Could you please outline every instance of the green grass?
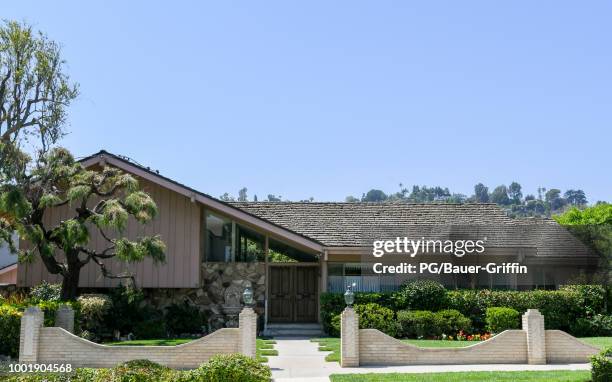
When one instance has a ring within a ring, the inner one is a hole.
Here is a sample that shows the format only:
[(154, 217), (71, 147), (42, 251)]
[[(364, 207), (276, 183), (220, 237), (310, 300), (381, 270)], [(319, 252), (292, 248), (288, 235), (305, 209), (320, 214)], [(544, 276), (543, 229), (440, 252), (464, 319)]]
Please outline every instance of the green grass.
[[(317, 338), (315, 339), (311, 339), (312, 342), (318, 342), (320, 351), (331, 351), (332, 353), (328, 354), (325, 359), (330, 362), (340, 362), (340, 338)], [(474, 341), (456, 341), (434, 340), (421, 340), (410, 339), (401, 341), (407, 343), (421, 347), (434, 347), (438, 348), (443, 347), (463, 347), (473, 345), (479, 342)], [(612, 337), (585, 337), (587, 338), (579, 338), (586, 343), (603, 348), (608, 346), (612, 346)]]
[[(174, 346), (186, 343), (195, 340), (192, 338), (178, 338), (176, 339), (158, 339), (140, 340), (124, 341), (105, 343), (105, 345), (116, 346), (120, 345), (141, 346)], [(256, 341), (256, 350), (257, 360), (264, 363), (268, 361), (268, 356), (278, 356), (278, 351), (274, 349), (275, 340), (263, 339), (258, 338)]]
[(558, 382), (586, 382), (590, 380), (590, 371), (530, 371), (510, 372), (496, 371), (494, 372), (461, 372), (439, 373), (417, 374), (392, 373), (386, 374), (357, 374), (331, 375), (331, 382), (367, 382), (371, 381), (382, 382), (492, 382), (533, 382), (537, 381)]

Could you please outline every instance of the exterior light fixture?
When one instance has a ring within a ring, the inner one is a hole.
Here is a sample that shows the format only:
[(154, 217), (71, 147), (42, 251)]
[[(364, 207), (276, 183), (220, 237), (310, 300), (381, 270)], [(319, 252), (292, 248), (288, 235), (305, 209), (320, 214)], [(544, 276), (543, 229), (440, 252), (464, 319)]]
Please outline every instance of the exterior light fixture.
[(353, 305), (355, 297), (352, 289), (356, 286), (356, 283), (352, 283), (352, 285), (348, 285), (347, 288), (347, 289), (344, 295), (344, 299), (347, 306), (350, 307)]
[(245, 288), (243, 292), (243, 300), (246, 306), (250, 307), (253, 303), (253, 291), (251, 282), (247, 281), (245, 285)]

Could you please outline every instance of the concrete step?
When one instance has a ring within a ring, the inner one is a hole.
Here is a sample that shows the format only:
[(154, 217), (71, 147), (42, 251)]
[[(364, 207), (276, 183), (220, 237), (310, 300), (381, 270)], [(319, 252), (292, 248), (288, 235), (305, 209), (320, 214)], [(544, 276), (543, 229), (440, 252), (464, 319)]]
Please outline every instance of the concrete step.
[(278, 324), (268, 324), (266, 330), (264, 330), (264, 336), (275, 336), (280, 337), (285, 336), (289, 337), (293, 336), (298, 337), (319, 337), (323, 335), (323, 333), (320, 325), (316, 323), (292, 323), (282, 324), (276, 323)]

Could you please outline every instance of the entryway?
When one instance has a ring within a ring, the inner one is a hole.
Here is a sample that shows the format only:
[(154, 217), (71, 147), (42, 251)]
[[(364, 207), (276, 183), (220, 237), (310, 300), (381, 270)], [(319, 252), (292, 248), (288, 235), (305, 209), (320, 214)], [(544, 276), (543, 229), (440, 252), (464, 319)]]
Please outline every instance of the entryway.
[(268, 319), (268, 323), (272, 324), (289, 323), (318, 323), (318, 264), (302, 263), (296, 263), (294, 264), (270, 264), (269, 269)]

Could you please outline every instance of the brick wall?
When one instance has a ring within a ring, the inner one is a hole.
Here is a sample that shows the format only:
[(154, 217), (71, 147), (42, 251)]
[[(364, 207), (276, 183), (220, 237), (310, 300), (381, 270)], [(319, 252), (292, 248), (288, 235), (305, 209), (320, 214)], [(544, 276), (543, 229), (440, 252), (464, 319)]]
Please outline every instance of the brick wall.
[(565, 332), (558, 330), (546, 330), (546, 358), (548, 363), (578, 363), (589, 362), (589, 357), (600, 352), (601, 349), (584, 343)]
[(240, 327), (220, 329), (208, 335), (185, 344), (174, 346), (111, 346), (94, 343), (75, 335), (60, 327), (43, 327), (43, 312), (37, 307), (29, 307), (22, 316), (20, 351), (20, 362), (49, 363), (70, 363), (74, 367), (100, 367), (109, 368), (130, 360), (145, 359), (174, 368), (196, 368), (214, 355), (221, 354), (240, 353), (255, 358), (256, 346), (256, 328), (257, 314), (250, 308), (244, 308), (240, 316)]
[[(341, 366), (357, 367), (361, 365), (422, 365), (461, 364), (529, 364), (562, 363), (588, 363), (590, 356), (598, 353), (600, 349), (583, 343), (565, 332), (557, 330), (544, 330), (544, 318), (536, 309), (529, 309), (522, 317), (523, 330), (507, 330), (486, 341), (462, 348), (421, 348), (403, 342), (374, 329), (350, 330), (358, 327), (358, 317), (351, 308), (346, 308), (341, 317), (342, 336), (341, 343)], [(348, 348), (356, 343), (355, 348)]]
[(525, 332), (521, 330), (511, 330), (503, 332), (487, 341), (482, 342), (463, 348), (422, 348), (407, 344), (374, 329), (362, 329), (358, 331), (360, 336), (359, 357), (359, 365), (414, 365), (437, 364), (464, 364), (527, 363), (527, 349)]

